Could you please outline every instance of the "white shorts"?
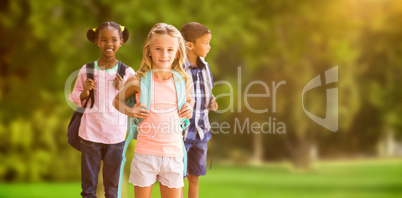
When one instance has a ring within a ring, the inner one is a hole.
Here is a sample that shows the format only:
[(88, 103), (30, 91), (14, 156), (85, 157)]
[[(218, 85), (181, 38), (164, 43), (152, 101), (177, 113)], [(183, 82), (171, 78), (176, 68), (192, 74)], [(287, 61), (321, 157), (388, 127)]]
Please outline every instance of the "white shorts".
[(151, 186), (153, 184), (158, 180), (161, 184), (170, 188), (180, 188), (184, 186), (183, 177), (183, 167), (184, 169), (183, 161), (183, 157), (166, 157), (136, 153), (135, 153), (131, 164), (131, 168), (129, 180), (134, 186), (145, 187)]

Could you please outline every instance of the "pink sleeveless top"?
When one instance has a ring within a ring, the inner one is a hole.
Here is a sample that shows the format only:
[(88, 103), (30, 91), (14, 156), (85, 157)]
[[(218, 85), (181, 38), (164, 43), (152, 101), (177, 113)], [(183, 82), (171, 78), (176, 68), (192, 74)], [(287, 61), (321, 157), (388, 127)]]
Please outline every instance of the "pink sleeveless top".
[[(181, 134), (182, 131), (180, 125), (181, 121), (178, 114), (178, 108), (176, 92), (173, 76), (167, 80), (160, 80), (154, 77), (152, 78), (152, 84), (150, 112), (147, 118), (140, 123), (138, 127), (139, 132), (136, 143), (135, 152), (137, 153), (169, 157), (179, 157), (183, 156)], [(140, 94), (136, 94), (137, 101), (140, 101)]]

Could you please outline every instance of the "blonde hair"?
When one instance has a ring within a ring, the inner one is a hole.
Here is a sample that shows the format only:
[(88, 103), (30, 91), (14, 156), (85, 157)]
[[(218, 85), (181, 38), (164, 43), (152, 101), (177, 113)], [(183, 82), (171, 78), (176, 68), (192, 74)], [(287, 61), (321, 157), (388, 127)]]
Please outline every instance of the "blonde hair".
[(151, 43), (151, 39), (152, 39), (154, 35), (168, 35), (177, 38), (178, 43), (178, 47), (177, 56), (172, 64), (172, 69), (178, 72), (183, 76), (187, 84), (188, 77), (182, 66), (183, 66), (186, 56), (184, 40), (179, 30), (172, 25), (164, 23), (156, 23), (152, 28), (145, 40), (143, 50), (143, 55), (140, 67), (137, 71), (137, 74), (139, 77), (144, 76), (147, 72), (151, 70), (152, 66), (152, 60), (150, 56), (150, 51), (149, 47)]

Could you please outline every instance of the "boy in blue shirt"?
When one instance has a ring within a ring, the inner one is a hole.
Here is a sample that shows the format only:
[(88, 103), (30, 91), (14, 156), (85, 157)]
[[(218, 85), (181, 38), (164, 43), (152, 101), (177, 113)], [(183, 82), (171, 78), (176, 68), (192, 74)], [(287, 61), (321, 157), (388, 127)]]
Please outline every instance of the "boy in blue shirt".
[(218, 109), (218, 106), (212, 93), (213, 79), (208, 64), (204, 59), (210, 50), (211, 49), (210, 42), (212, 36), (210, 30), (202, 24), (195, 22), (184, 24), (180, 31), (186, 43), (187, 55), (187, 59), (183, 68), (192, 80), (193, 84), (191, 91), (191, 95), (195, 100), (193, 116), (190, 120), (190, 125), (185, 134), (185, 145), (188, 156), (188, 172), (187, 176), (189, 184), (188, 198), (198, 198), (198, 177), (206, 174), (207, 143), (211, 138), (211, 129), (208, 114), (210, 110), (214, 111)]

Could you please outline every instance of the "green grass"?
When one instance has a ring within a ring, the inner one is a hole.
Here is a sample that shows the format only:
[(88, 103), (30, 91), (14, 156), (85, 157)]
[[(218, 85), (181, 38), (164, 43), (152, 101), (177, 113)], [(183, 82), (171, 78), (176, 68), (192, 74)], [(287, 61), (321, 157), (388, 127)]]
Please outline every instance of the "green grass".
[[(220, 166), (216, 165), (210, 170), (206, 176), (200, 178), (200, 197), (211, 198), (209, 197), (238, 198), (250, 197), (254, 198), (279, 197), (306, 197), (310, 198), (319, 197), (331, 198), (346, 197), (356, 198), (361, 197), (402, 197), (402, 160), (398, 160), (391, 160), (335, 162), (321, 162), (316, 164), (314, 171), (302, 172), (294, 172), (286, 165), (281, 164), (269, 165), (262, 167), (230, 166)], [(18, 183), (14, 184), (4, 183), (0, 183), (0, 198), (22, 198), (79, 197), (80, 190), (80, 182), (76, 183)], [(160, 197), (159, 189), (158, 185), (154, 185), (153, 197)], [(129, 197), (134, 197), (131, 183), (128, 188), (128, 193)], [(188, 190), (185, 186), (185, 192)]]

